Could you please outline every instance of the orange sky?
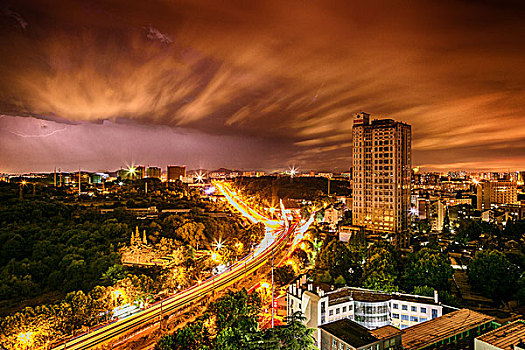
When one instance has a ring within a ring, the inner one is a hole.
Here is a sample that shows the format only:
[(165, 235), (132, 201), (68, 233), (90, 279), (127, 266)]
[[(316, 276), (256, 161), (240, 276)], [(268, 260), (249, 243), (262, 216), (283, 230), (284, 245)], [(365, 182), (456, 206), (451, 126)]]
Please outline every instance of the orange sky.
[(55, 163), (65, 169), (87, 164), (92, 170), (116, 168), (129, 161), (162, 165), (182, 162), (190, 167), (225, 167), (281, 169), (293, 164), (302, 169), (347, 170), (351, 160), (351, 119), (356, 112), (365, 111), (377, 117), (391, 117), (412, 124), (414, 164), (429, 170), (454, 168), (508, 170), (522, 169), (525, 162), (525, 34), (524, 7), (519, 1), (408, 1), (401, 4), (392, 1), (340, 2), (314, 1), (302, 2), (274, 0), (226, 2), (210, 1), (55, 1), (53, 7), (44, 1), (8, 1), (0, 11), (0, 171), (51, 170)]

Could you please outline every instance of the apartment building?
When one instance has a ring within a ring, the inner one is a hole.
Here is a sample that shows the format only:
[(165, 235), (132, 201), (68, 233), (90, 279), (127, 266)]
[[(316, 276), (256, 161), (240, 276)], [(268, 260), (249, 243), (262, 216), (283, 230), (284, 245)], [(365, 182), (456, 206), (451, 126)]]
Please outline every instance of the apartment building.
[(368, 230), (387, 233), (406, 233), (409, 225), (409, 217), (411, 186), (411, 125), (389, 119), (370, 120), (370, 115), (366, 113), (360, 113), (354, 121), (353, 128), (353, 217), (353, 224), (365, 227)]

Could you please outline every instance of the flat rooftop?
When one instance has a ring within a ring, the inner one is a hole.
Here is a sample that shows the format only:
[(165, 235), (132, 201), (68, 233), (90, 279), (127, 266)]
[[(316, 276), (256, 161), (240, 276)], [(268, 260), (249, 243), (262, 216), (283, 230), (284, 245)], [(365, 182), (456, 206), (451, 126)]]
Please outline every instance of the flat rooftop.
[(484, 342), (504, 350), (513, 350), (515, 345), (517, 345), (525, 340), (525, 320), (517, 320), (480, 336), (476, 338), (476, 339)]
[(382, 302), (392, 300), (396, 300), (417, 303), (439, 305), (439, 303), (436, 303), (433, 297), (422, 296), (399, 293), (392, 293), (392, 294), (384, 292), (351, 287), (345, 287), (330, 291), (325, 291), (329, 298), (329, 306), (334, 305), (342, 302), (346, 299), (351, 299), (363, 302)]
[(371, 334), (377, 338), (382, 340), (383, 339), (387, 339), (403, 333), (403, 331), (395, 327), (390, 325), (387, 325), (370, 331)]
[(337, 321), (325, 324), (318, 327), (329, 333), (355, 348), (358, 348), (370, 344), (372, 344), (380, 340), (380, 339), (372, 335), (370, 330), (363, 326), (359, 325), (359, 324), (348, 319), (342, 319)]
[(468, 309), (462, 309), (404, 329), (402, 340), (403, 348), (407, 350), (415, 350), (424, 348), (452, 336), (466, 331), (494, 320), (494, 318)]

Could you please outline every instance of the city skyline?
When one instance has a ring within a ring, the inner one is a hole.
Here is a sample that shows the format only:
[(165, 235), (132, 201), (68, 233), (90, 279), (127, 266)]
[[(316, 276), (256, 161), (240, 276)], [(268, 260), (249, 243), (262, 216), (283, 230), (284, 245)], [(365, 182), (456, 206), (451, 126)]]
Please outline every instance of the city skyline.
[(519, 170), (525, 162), (524, 74), (520, 64), (525, 58), (525, 49), (520, 39), (525, 32), (524, 5), (515, 1), (489, 2), (412, 2), (404, 7), (381, 1), (370, 3), (298, 4), (267, 1), (225, 6), (205, 1), (178, 4), (130, 2), (91, 3), (58, 1), (52, 8), (40, 1), (7, 1), (0, 10), (2, 51), (0, 93), (0, 172), (50, 171), (56, 166), (68, 171), (81, 168), (95, 171), (115, 167), (131, 162), (164, 166), (171, 163), (185, 164), (190, 168), (226, 168), (278, 170), (294, 165), (303, 170), (347, 171), (351, 166), (352, 120), (356, 112), (370, 112), (373, 118), (393, 118), (413, 125), (413, 165), (426, 170)]

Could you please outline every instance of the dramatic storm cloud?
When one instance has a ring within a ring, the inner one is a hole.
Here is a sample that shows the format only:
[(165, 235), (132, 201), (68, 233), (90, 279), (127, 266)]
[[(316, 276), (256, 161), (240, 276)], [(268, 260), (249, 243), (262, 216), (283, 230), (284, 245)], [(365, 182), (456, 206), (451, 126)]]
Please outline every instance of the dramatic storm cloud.
[(215, 1), (54, 1), (52, 7), (48, 2), (20, 1), (5, 3), (0, 10), (0, 114), (0, 171), (50, 170), (55, 166), (98, 169), (113, 168), (131, 160), (147, 164), (187, 164), (190, 168), (223, 166), (274, 170), (294, 164), (305, 170), (316, 169), (346, 170), (350, 166), (352, 116), (361, 111), (405, 121), (413, 125), (414, 164), (431, 169), (463, 168), (470, 169), (521, 169), (525, 159), (525, 26), (523, 5), (510, 1), (412, 1), (401, 4), (392, 1), (342, 2), (311, 1), (299, 2), (273, 0), (226, 3)]

